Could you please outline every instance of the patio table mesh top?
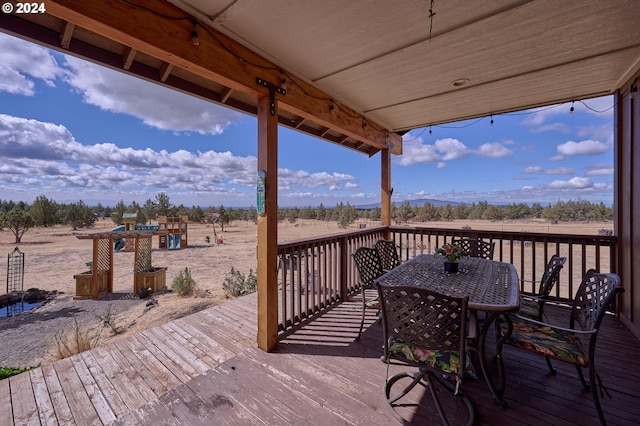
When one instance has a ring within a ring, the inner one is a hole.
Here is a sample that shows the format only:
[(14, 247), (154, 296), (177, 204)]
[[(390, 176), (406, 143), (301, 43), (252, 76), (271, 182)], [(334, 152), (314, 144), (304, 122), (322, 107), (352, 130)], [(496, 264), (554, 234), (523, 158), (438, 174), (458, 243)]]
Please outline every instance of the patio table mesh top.
[(519, 291), (517, 274), (512, 264), (478, 258), (466, 257), (459, 260), (459, 272), (451, 274), (444, 271), (444, 257), (423, 254), (410, 259), (379, 278), (375, 281), (387, 285), (396, 285), (424, 287), (442, 294), (458, 297), (469, 296), (469, 307), (474, 310), (491, 311), (512, 311), (517, 309), (519, 305)]

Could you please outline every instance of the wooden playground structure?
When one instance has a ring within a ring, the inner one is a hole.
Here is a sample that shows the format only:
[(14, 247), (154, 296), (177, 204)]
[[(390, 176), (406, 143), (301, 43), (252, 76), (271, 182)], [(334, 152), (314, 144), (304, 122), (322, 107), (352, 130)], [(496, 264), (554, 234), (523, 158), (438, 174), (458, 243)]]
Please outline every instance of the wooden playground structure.
[(142, 288), (149, 288), (151, 294), (166, 287), (166, 267), (153, 267), (151, 262), (152, 244), (152, 236), (159, 235), (159, 231), (120, 231), (118, 232), (107, 232), (78, 236), (77, 239), (91, 239), (93, 243), (93, 253), (91, 265), (91, 270), (75, 275), (76, 283), (76, 295), (73, 299), (96, 299), (113, 291), (114, 239), (130, 239), (134, 241), (134, 279), (133, 292), (136, 296)]
[(188, 247), (188, 215), (182, 215), (180, 216), (158, 216), (159, 247), (161, 249), (168, 249), (170, 250), (184, 248)]

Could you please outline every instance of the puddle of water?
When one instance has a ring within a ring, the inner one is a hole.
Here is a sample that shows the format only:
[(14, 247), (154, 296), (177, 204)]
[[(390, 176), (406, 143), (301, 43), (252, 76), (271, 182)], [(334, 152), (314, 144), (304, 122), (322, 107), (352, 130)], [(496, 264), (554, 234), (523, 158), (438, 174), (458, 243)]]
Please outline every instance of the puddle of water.
[(41, 306), (43, 302), (39, 301), (40, 302), (20, 302), (0, 308), (0, 318), (2, 318), (19, 314), (26, 312)]

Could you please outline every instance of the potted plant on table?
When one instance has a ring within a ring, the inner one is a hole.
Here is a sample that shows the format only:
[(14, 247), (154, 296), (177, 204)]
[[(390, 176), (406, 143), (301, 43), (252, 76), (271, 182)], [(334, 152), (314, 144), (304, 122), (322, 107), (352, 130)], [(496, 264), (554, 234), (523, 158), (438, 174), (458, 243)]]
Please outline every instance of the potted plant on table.
[(443, 255), (445, 260), (444, 264), (444, 268), (445, 272), (452, 273), (457, 273), (459, 269), (458, 261), (462, 258), (464, 254), (459, 246), (454, 244), (446, 244), (439, 248), (435, 250), (434, 256)]

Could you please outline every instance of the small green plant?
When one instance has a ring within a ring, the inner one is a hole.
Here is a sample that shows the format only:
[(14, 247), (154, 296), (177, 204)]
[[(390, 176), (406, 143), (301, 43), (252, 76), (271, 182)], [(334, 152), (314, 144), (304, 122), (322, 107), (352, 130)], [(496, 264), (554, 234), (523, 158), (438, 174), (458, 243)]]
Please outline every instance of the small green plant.
[(231, 267), (231, 269), (224, 279), (222, 287), (224, 292), (227, 297), (235, 297), (255, 292), (257, 289), (257, 278), (252, 269), (251, 268), (247, 277), (245, 275)]
[(172, 288), (181, 296), (187, 296), (192, 294), (196, 283), (194, 279), (192, 278), (190, 270), (186, 266), (173, 280), (172, 284)]
[(41, 364), (37, 364), (39, 365), (22, 368), (8, 367), (0, 367), (0, 380), (19, 374), (33, 369), (39, 366)]

